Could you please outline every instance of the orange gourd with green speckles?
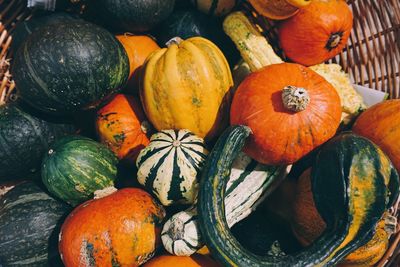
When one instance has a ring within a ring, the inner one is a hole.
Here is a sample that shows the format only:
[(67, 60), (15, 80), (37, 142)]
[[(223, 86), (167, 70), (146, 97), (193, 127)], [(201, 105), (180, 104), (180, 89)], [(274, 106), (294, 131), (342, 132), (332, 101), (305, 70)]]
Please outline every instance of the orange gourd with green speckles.
[(66, 267), (75, 267), (98, 266), (106, 267), (117, 266), (138, 266), (149, 260), (154, 254), (160, 242), (160, 227), (165, 215), (165, 211), (163, 207), (154, 200), (154, 198), (144, 191), (136, 188), (125, 188), (102, 198), (88, 201), (76, 208), (67, 218), (63, 224), (59, 238), (59, 249), (63, 262)]
[(146, 120), (143, 110), (139, 101), (132, 96), (118, 94), (108, 104), (98, 111), (96, 123), (97, 132), (102, 143), (106, 145), (117, 155), (119, 159), (125, 159), (131, 162), (135, 162), (140, 150), (149, 144), (149, 139), (146, 134), (150, 125)]

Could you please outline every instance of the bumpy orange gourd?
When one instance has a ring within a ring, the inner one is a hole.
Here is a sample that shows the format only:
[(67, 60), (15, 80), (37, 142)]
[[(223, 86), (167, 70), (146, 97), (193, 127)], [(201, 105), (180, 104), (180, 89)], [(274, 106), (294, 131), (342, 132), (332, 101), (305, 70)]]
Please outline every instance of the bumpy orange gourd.
[(124, 48), (128, 56), (130, 65), (130, 72), (129, 76), (128, 87), (133, 90), (137, 90), (138, 82), (138, 75), (139, 69), (144, 63), (147, 57), (153, 52), (161, 48), (158, 45), (151, 37), (144, 35), (133, 35), (129, 33), (118, 35), (115, 37), (120, 41)]
[[(308, 246), (322, 234), (325, 228), (325, 223), (318, 213), (313, 199), (313, 195), (311, 189), (311, 169), (307, 169), (300, 177), (297, 184), (295, 200), (293, 202), (293, 216), (291, 221), (291, 225), (293, 233), (299, 242), (304, 246)], [(390, 234), (385, 229), (385, 219), (381, 219), (376, 227), (376, 231), (372, 239), (367, 243), (346, 256), (338, 266), (343, 267), (360, 267), (373, 266), (381, 259), (388, 248)]]
[(288, 63), (274, 64), (263, 68), (249, 75), (241, 84), (235, 93), (231, 109), (231, 125), (245, 125), (250, 127), (252, 131), (244, 150), (248, 155), (261, 163), (274, 165), (287, 164), (293, 163), (332, 137), (336, 132), (340, 123), (341, 115), (341, 106), (340, 99), (335, 89), (322, 77), (308, 68), (297, 64)]
[(162, 255), (154, 258), (150, 261), (143, 266), (145, 267), (169, 267), (167, 266), (176, 267), (222, 267), (220, 265), (209, 257), (204, 255), (195, 254), (189, 257), (187, 256), (182, 256)]
[(295, 62), (308, 66), (319, 64), (333, 57), (342, 51), (346, 44), (351, 32), (353, 21), (352, 11), (344, 0), (313, 0), (311, 4), (303, 8), (294, 16), (282, 23), (279, 28), (279, 38), (280, 44), (286, 56)]
[(164, 208), (159, 204), (147, 193), (141, 189), (133, 188), (126, 188), (99, 199), (91, 200), (82, 204), (69, 215), (62, 226), (59, 240), (59, 249), (63, 262), (66, 267), (75, 267), (98, 266), (106, 267), (117, 266), (138, 266), (144, 263), (153, 256), (160, 242), (160, 230), (161, 223), (165, 216)]
[(233, 85), (233, 81), (229, 66), (223, 54), (217, 46), (207, 39), (200, 37), (194, 37), (186, 40), (174, 39), (169, 42), (168, 48), (164, 48), (152, 54), (145, 63), (144, 74), (140, 83), (140, 93), (142, 102), (146, 115), (157, 130), (172, 129), (187, 129), (202, 138), (211, 139), (219, 134), (228, 125), (229, 105), (231, 99), (230, 90)]
[(400, 141), (399, 143), (400, 135), (400, 100), (398, 99), (381, 102), (369, 108), (358, 117), (352, 129), (356, 133), (369, 139), (379, 146), (389, 157), (399, 173), (400, 171)]
[(96, 127), (98, 135), (102, 143), (109, 147), (118, 157), (121, 161), (123, 159), (129, 162), (135, 162), (140, 150), (149, 144), (149, 139), (147, 135), (149, 130), (149, 125), (142, 109), (140, 101), (134, 97), (129, 95), (117, 94), (109, 103), (97, 112)]

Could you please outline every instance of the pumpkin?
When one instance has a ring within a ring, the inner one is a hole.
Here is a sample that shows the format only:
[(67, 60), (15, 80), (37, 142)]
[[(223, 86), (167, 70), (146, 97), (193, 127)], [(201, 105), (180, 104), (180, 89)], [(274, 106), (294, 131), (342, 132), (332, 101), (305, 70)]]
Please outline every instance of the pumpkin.
[(346, 2), (342, 0), (313, 0), (311, 4), (300, 9), (298, 13), (289, 19), (282, 22), (279, 27), (278, 34), (281, 47), (288, 58), (297, 63), (308, 66), (315, 65), (323, 62), (336, 56), (346, 45), (352, 28), (353, 20), (352, 12)]
[[(233, 164), (227, 187), (227, 195), (225, 198), (225, 209), (228, 226), (231, 227), (251, 214), (258, 206), (281, 182), (285, 176), (285, 169), (281, 166), (268, 166), (260, 164), (250, 158), (241, 152)], [(190, 256), (204, 246), (198, 224), (197, 213), (194, 205), (187, 210), (179, 212), (171, 217), (164, 225), (162, 233), (162, 240), (164, 247), (169, 253), (180, 256)]]
[(45, 112), (70, 113), (85, 109), (96, 107), (105, 98), (118, 90), (126, 82), (129, 72), (129, 63), (128, 58), (122, 46), (111, 33), (93, 24), (80, 20), (74, 21), (65, 21), (54, 26), (50, 25), (42, 27), (23, 43), (15, 55), (12, 68), (12, 73), (18, 89), (19, 96), (25, 101), (34, 107)]
[(132, 96), (120, 94), (117, 94), (111, 101), (97, 112), (96, 127), (98, 135), (101, 141), (104, 144), (116, 154), (119, 159), (134, 163), (135, 162), (140, 151), (149, 144), (149, 139), (147, 135), (150, 130), (150, 126), (146, 119), (139, 100)]
[(111, 0), (99, 0), (96, 4), (104, 21), (117, 30), (140, 32), (148, 31), (167, 18), (172, 12), (175, 4), (175, 0), (131, 0), (127, 1)]
[(231, 124), (236, 125), (242, 124), (251, 127), (252, 132), (244, 151), (251, 157), (261, 163), (273, 165), (281, 164), (281, 165), (293, 163), (332, 137), (340, 124), (341, 110), (340, 98), (334, 88), (323, 78), (311, 70), (301, 65), (289, 63), (271, 65), (251, 74), (241, 83), (234, 96), (231, 108)]
[(295, 254), (281, 255), (272, 255), (260, 257), (249, 252), (242, 247), (229, 231), (225, 216), (224, 206), (225, 190), (229, 175), (229, 170), (236, 156), (242, 149), (251, 130), (248, 126), (230, 126), (220, 137), (209, 156), (204, 169), (200, 186), (197, 210), (198, 210), (200, 227), (205, 243), (215, 258), (222, 264), (228, 266), (325, 266), (334, 265), (349, 253), (367, 242), (371, 237), (378, 221), (388, 207), (392, 206), (399, 194), (399, 177), (386, 155), (375, 145), (365, 138), (349, 133), (345, 133), (334, 138), (322, 146), (312, 167), (312, 189), (317, 209), (328, 226), (323, 235), (311, 246)]
[(229, 66), (222, 52), (213, 43), (202, 37), (193, 37), (184, 41), (177, 39), (171, 40), (168, 48), (164, 48), (152, 54), (148, 59), (145, 65), (143, 78), (140, 84), (140, 94), (145, 113), (151, 122), (157, 130), (172, 129), (187, 129), (203, 139), (210, 140), (217, 136), (226, 126), (228, 122), (229, 105), (231, 98), (230, 92), (233, 82)]
[(0, 261), (2, 266), (61, 266), (61, 260), (57, 248), (58, 235), (60, 226), (65, 215), (70, 211), (70, 207), (62, 202), (55, 199), (50, 196), (32, 182), (24, 182), (15, 186), (3, 196), (0, 199)]
[(186, 130), (165, 130), (153, 135), (150, 140), (150, 144), (144, 149), (140, 153), (137, 159), (136, 165), (138, 169), (138, 173), (137, 177), (139, 182), (156, 195), (159, 200), (165, 207), (174, 204), (193, 204), (197, 197), (198, 187), (198, 176), (202, 168), (208, 153), (205, 147), (203, 139)]
[(168, 266), (181, 267), (220, 267), (220, 265), (209, 257), (204, 255), (196, 254), (190, 257), (183, 257), (168, 255), (161, 255), (154, 258), (145, 264), (144, 267), (164, 267)]
[(311, 0), (286, 0), (288, 3), (294, 6), (301, 8), (308, 5), (313, 1)]
[(153, 256), (158, 246), (160, 237), (160, 224), (165, 216), (165, 212), (162, 206), (155, 201), (150, 195), (141, 189), (133, 188), (126, 188), (115, 192), (105, 197), (88, 201), (76, 208), (67, 218), (62, 226), (59, 241), (59, 248), (63, 262), (66, 267), (84, 266), (90, 266), (94, 264), (98, 266), (138, 266), (144, 263)]
[(191, 0), (192, 4), (199, 10), (204, 13), (208, 15), (222, 16), (225, 15), (231, 11), (237, 4), (238, 0)]
[(296, 6), (291, 5), (288, 1), (284, 0), (249, 0), (250, 3), (257, 12), (263, 16), (264, 16), (271, 19), (278, 20), (283, 20), (291, 17), (295, 15), (299, 10)]
[(41, 159), (43, 155), (54, 141), (59, 139), (68, 134), (72, 134), (76, 129), (70, 124), (59, 123), (49, 118), (38, 117), (31, 115), (24, 109), (14, 104), (8, 104), (0, 107), (0, 181), (6, 181), (15, 180), (23, 178), (35, 178), (39, 172), (41, 163)]
[[(311, 169), (307, 169), (299, 178), (295, 200), (293, 203), (293, 208), (292, 229), (294, 234), (303, 246), (308, 246), (318, 238), (323, 232), (326, 226), (323, 220), (316, 209), (311, 188)], [(352, 252), (343, 259), (341, 263), (345, 266), (374, 266), (382, 257), (387, 250), (390, 236), (393, 233), (389, 231), (390, 227), (389, 221), (391, 217), (389, 214), (385, 213), (383, 217), (378, 223), (375, 233), (370, 241), (356, 250)]]
[(160, 48), (157, 44), (151, 37), (144, 35), (136, 35), (125, 33), (120, 35), (116, 35), (116, 38), (120, 41), (124, 48), (126, 52), (129, 59), (130, 66), (130, 70), (128, 84), (128, 88), (130, 91), (137, 92), (138, 88), (138, 79), (140, 67), (143, 65), (147, 57), (153, 52)]
[(400, 100), (388, 100), (377, 104), (369, 108), (359, 116), (353, 126), (352, 131), (369, 139), (378, 145), (389, 157), (398, 171), (400, 171), (400, 144), (398, 141), (398, 137), (400, 133), (400, 119), (398, 115), (400, 111)]
[(41, 176), (43, 183), (52, 194), (65, 201), (71, 205), (75, 206), (93, 197), (94, 192), (114, 185), (114, 181), (117, 174), (117, 166), (118, 160), (112, 152), (104, 146), (88, 138), (79, 136), (67, 136), (57, 141), (50, 149), (43, 159)]

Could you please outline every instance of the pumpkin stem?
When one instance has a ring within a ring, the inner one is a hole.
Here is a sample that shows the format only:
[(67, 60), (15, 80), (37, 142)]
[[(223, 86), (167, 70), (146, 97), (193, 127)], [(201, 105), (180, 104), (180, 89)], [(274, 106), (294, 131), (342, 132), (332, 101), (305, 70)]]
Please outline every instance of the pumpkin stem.
[(306, 109), (310, 101), (310, 97), (306, 89), (304, 88), (297, 87), (293, 86), (287, 86), (283, 89), (282, 94), (282, 98), (283, 104), (285, 108), (291, 111), (296, 112), (302, 111)]
[(96, 190), (94, 193), (94, 199), (99, 199), (107, 196), (112, 194), (113, 193), (117, 191), (117, 190), (114, 186), (110, 186), (100, 190)]
[(179, 45), (183, 40), (183, 39), (179, 37), (175, 37), (173, 38), (166, 43), (166, 46), (169, 47), (174, 44)]
[(330, 37), (326, 45), (326, 48), (330, 51), (335, 48), (339, 45), (342, 39), (343, 33), (344, 32), (336, 32), (338, 33), (333, 33)]

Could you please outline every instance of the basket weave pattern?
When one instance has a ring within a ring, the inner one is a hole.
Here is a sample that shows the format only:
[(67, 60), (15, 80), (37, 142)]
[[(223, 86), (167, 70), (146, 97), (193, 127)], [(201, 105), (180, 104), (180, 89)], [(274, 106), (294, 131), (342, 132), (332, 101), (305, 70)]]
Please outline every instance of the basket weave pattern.
[[(390, 98), (400, 98), (400, 0), (347, 0), (354, 14), (354, 26), (346, 48), (335, 58), (330, 61), (340, 64), (349, 75), (354, 83), (388, 93)], [(5, 104), (10, 98), (15, 90), (15, 84), (12, 79), (9, 69), (13, 51), (9, 51), (12, 40), (11, 35), (15, 27), (19, 22), (29, 19), (36, 11), (26, 8), (26, 0), (0, 0), (0, 105)], [(395, 267), (400, 266), (400, 230), (392, 236), (389, 249), (377, 266), (390, 266)], [(276, 24), (273, 22), (259, 16), (253, 12), (254, 17), (275, 50), (284, 59), (277, 42)], [(392, 209), (392, 214), (398, 217), (400, 221), (397, 203)], [(400, 229), (399, 224), (396, 230)]]

